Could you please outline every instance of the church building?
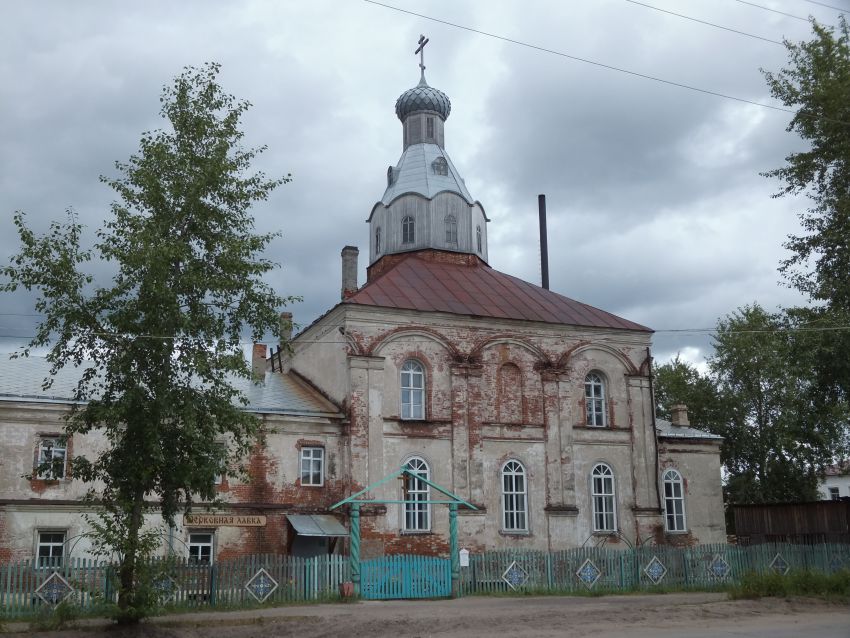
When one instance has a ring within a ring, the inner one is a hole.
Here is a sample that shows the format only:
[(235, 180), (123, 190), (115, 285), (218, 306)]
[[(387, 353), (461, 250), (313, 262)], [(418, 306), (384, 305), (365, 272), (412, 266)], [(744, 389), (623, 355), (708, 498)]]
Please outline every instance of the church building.
[[(224, 506), (213, 514), (196, 510), (163, 538), (163, 547), (208, 562), (258, 552), (306, 555), (345, 550), (349, 521), (344, 507), (331, 512), (330, 506), (404, 467), (475, 506), (459, 508), (458, 545), (472, 552), (496, 549), (560, 550), (589, 544), (626, 547), (648, 542), (675, 545), (725, 542), (718, 437), (691, 427), (684, 406), (677, 407), (672, 423), (656, 419), (652, 384), (649, 328), (493, 269), (489, 264), (487, 213), (469, 191), (448, 153), (450, 98), (427, 83), (423, 64), (419, 83), (401, 94), (394, 107), (402, 129), (402, 157), (386, 171), (386, 189), (368, 213), (368, 280), (360, 287), (357, 281), (358, 248), (342, 249), (341, 301), (292, 338), (291, 354), (254, 346), (254, 366), (261, 383), (244, 385), (250, 409), (261, 419), (266, 437), (247, 462), (249, 481), (222, 475), (217, 488)], [(73, 453), (90, 452), (103, 444), (94, 436), (63, 442), (60, 417), (70, 409), (77, 372), (67, 369), (48, 392), (40, 388), (48, 367), (42, 360), (0, 360), (0, 563), (30, 557), (48, 560), (87, 555), (85, 486), (73, 481)], [(363, 557), (400, 553), (447, 555), (449, 508), (428, 502), (439, 496), (427, 482), (415, 479), (387, 481), (370, 491), (371, 498), (397, 502), (363, 507), (361, 519)], [(53, 473), (24, 476), (47, 458), (58, 462)]]

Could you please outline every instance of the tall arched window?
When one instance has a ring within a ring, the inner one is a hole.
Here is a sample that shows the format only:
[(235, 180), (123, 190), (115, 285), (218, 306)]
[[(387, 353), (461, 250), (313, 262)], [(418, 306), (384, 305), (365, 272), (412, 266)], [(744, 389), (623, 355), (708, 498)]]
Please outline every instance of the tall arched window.
[(375, 233), (375, 251), (376, 255), (379, 255), (381, 251), (381, 228), (377, 226)]
[(457, 222), (456, 217), (450, 214), (445, 217), (446, 243), (450, 245), (457, 245), (458, 241), (458, 235)]
[(424, 379), (424, 369), (421, 363), (414, 360), (408, 360), (403, 365), (401, 371), (401, 415), (402, 419), (424, 419), (424, 396), (425, 392)]
[(663, 485), (665, 524), (667, 531), (672, 532), (682, 532), (686, 531), (684, 504), (683, 481), (680, 473), (673, 469), (668, 469), (663, 475), (662, 481)]
[(415, 224), (412, 216), (405, 216), (402, 221), (402, 243), (414, 243), (415, 237)]
[(593, 531), (612, 532), (617, 530), (616, 519), (615, 489), (613, 472), (609, 466), (603, 463), (594, 465), (591, 475), (591, 486)]
[(414, 457), (407, 462), (406, 466), (415, 476), (406, 475), (404, 486), (404, 521), (403, 530), (408, 531), (429, 531), (431, 509), (428, 503), (430, 492), (430, 485), (415, 477), (420, 476), (430, 481), (430, 471), (426, 462), (422, 458)]
[(476, 230), (477, 252), (482, 254), (482, 234), (481, 227), (477, 225)]
[(510, 460), (503, 465), (501, 473), (502, 484), (503, 530), (510, 532), (524, 532), (528, 530), (527, 509), (527, 487), (525, 470), (522, 464), (514, 460)]
[(602, 377), (599, 373), (592, 372), (586, 376), (585, 381), (586, 413), (586, 425), (592, 426), (602, 427), (606, 425), (605, 401), (605, 385)]

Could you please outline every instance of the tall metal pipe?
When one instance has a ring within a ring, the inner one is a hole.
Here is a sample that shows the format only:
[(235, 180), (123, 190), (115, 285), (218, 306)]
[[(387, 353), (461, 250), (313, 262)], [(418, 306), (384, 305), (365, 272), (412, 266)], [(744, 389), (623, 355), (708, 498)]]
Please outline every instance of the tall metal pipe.
[(541, 193), (538, 197), (539, 219), (540, 244), (541, 258), (542, 288), (549, 290), (548, 246), (546, 216), (546, 195)]

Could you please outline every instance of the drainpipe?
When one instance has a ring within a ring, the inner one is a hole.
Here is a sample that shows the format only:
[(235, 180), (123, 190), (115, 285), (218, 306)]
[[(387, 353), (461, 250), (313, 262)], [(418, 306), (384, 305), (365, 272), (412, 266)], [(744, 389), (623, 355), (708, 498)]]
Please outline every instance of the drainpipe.
[(652, 366), (652, 359), (649, 346), (646, 348), (649, 376), (649, 384), (651, 403), (651, 416), (653, 432), (656, 444), (655, 449), (655, 485), (659, 508), (661, 509), (662, 503), (661, 492), (659, 483), (660, 465), (659, 461), (658, 442), (656, 419), (656, 406), (654, 392), (654, 380)]

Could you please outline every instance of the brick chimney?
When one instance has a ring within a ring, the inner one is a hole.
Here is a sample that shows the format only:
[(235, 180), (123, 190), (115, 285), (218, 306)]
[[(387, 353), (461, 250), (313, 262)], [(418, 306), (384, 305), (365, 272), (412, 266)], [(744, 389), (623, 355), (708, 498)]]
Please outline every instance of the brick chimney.
[(674, 426), (688, 426), (690, 425), (688, 417), (687, 406), (683, 404), (677, 404), (672, 406), (671, 407), (671, 421)]
[(359, 249), (353, 246), (345, 246), (342, 250), (341, 254), (342, 262), (342, 276), (341, 299), (343, 300), (353, 295), (358, 290), (357, 276)]
[(281, 348), (291, 340), (293, 328), (293, 314), (290, 312), (281, 312), (279, 318), (279, 323), (280, 341), (279, 346)]
[(252, 375), (257, 379), (263, 379), (266, 371), (267, 348), (266, 344), (254, 343), (252, 353)]

